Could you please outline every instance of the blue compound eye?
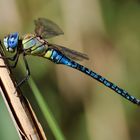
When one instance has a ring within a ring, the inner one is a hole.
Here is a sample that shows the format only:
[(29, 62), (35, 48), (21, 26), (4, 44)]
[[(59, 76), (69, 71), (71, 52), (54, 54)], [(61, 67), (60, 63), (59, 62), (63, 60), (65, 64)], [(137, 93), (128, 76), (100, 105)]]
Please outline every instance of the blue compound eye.
[(5, 37), (4, 40), (4, 45), (7, 49), (8, 47), (8, 37)]
[(9, 35), (6, 41), (6, 37), (4, 41), (6, 47), (7, 44), (8, 47), (13, 49), (17, 47), (18, 43), (19, 36), (18, 33), (13, 33)]

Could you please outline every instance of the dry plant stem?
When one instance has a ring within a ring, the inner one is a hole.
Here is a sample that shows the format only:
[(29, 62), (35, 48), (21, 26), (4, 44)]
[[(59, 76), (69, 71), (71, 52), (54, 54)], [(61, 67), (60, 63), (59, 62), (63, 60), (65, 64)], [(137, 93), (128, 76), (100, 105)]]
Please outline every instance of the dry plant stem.
[[(16, 91), (15, 87), (15, 83), (12, 77), (10, 70), (7, 68), (0, 68), (0, 91), (5, 102), (9, 112), (15, 125), (17, 131), (21, 140), (44, 140), (48, 139), (46, 138), (43, 130), (34, 113), (29, 103), (26, 98), (22, 95), (21, 91), (19, 89), (16, 93), (16, 95), (13, 93)], [(0, 66), (2, 65), (5, 65), (5, 63), (3, 59), (0, 59)]]

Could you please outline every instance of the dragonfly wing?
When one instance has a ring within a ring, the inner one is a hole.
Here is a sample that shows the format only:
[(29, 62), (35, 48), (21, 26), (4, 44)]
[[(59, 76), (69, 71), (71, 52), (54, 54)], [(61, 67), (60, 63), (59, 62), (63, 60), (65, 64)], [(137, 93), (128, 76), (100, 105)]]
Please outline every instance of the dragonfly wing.
[(76, 51), (74, 50), (72, 50), (62, 46), (54, 44), (50, 44), (49, 42), (48, 47), (50, 48), (58, 50), (65, 55), (70, 58), (74, 60), (76, 60), (80, 61), (84, 59), (88, 60), (89, 59), (87, 55)]
[(35, 25), (35, 32), (36, 34), (44, 39), (45, 39), (57, 36), (65, 33), (63, 33), (63, 32), (58, 25), (51, 21), (51, 20), (43, 18), (38, 18), (38, 19), (34, 21)]

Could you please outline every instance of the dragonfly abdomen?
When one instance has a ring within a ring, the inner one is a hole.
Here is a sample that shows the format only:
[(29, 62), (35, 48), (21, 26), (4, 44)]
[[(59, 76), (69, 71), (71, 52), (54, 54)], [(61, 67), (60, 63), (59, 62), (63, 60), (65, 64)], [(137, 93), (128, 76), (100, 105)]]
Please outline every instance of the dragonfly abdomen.
[(85, 67), (70, 59), (64, 55), (60, 52), (59, 51), (50, 49), (50, 51), (49, 49), (47, 53), (48, 57), (46, 58), (48, 58), (55, 63), (59, 64), (63, 64), (78, 70), (86, 74), (95, 79), (106, 86), (107, 87), (111, 89), (128, 100), (134, 103), (135, 104), (136, 104), (140, 105), (140, 100), (139, 100), (132, 96), (128, 94), (128, 92), (119, 87), (106, 79), (100, 75)]
[(67, 65), (70, 61), (70, 59), (65, 56), (60, 52), (56, 50), (52, 49), (48, 49), (45, 54), (44, 57), (54, 62), (55, 63), (59, 64), (63, 64)]
[(136, 104), (140, 105), (140, 100), (139, 100), (132, 96), (128, 94), (128, 92), (119, 87), (106, 79), (100, 75), (83, 66), (77, 63), (72, 61), (71, 63), (72, 63), (71, 67), (74, 68), (75, 68), (84, 73), (95, 79), (106, 86), (107, 87), (111, 89), (128, 100), (134, 103), (135, 104)]

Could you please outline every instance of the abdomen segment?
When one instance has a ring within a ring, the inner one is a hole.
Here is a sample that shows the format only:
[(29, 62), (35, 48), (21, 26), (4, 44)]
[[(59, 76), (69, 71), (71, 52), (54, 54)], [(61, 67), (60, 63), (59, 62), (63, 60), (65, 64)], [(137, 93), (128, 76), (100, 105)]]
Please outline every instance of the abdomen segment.
[(59, 64), (63, 64), (78, 70), (93, 78), (103, 84), (107, 87), (111, 89), (128, 100), (134, 103), (135, 104), (140, 105), (140, 100), (128, 94), (128, 92), (119, 87), (106, 79), (100, 75), (85, 67), (79, 64), (65, 56), (60, 52), (59, 51), (50, 49), (49, 51), (48, 49), (48, 54), (49, 54), (47, 58), (54, 62), (55, 63)]

